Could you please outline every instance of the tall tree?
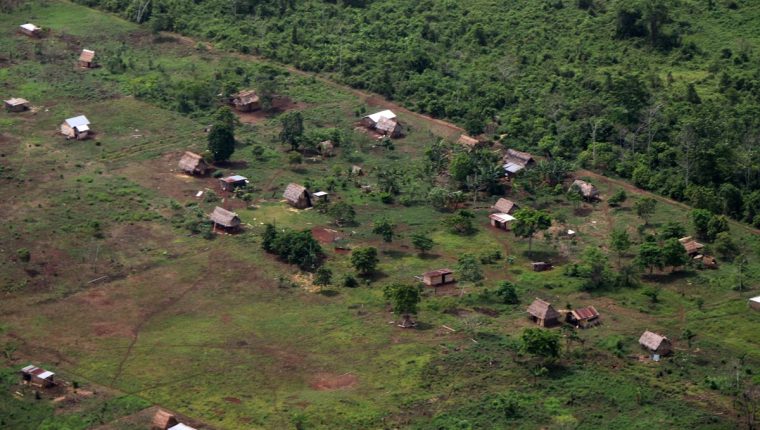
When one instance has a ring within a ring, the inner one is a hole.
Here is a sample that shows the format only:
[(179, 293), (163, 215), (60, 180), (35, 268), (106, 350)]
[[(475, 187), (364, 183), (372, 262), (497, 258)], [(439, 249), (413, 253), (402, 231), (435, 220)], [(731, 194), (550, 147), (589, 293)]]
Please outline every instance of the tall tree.
[(644, 220), (645, 225), (649, 225), (648, 224), (650, 217), (654, 214), (656, 206), (657, 201), (653, 198), (649, 197), (644, 197), (636, 202), (634, 206), (637, 214), (640, 217)]
[(618, 267), (621, 267), (622, 258), (631, 246), (631, 243), (629, 235), (626, 229), (614, 229), (611, 233), (610, 242), (610, 246), (613, 251), (615, 251), (618, 256)]
[(412, 315), (416, 315), (418, 311), (418, 305), (421, 299), (420, 289), (414, 285), (395, 283), (385, 287), (384, 292), (385, 299), (391, 301), (394, 313), (402, 317), (402, 323), (399, 325), (404, 328), (411, 328), (417, 324), (412, 320)]
[(662, 268), (663, 264), (662, 255), (660, 246), (654, 242), (643, 242), (640, 246), (638, 255), (636, 261), (640, 267), (649, 269), (651, 275), (655, 267)]
[(357, 271), (360, 275), (365, 276), (374, 272), (379, 261), (377, 254), (377, 249), (373, 247), (365, 247), (363, 248), (358, 248), (352, 251), (351, 258), (351, 264)]
[(235, 138), (234, 134), (235, 124), (235, 116), (229, 108), (225, 106), (218, 109), (214, 115), (212, 125), (208, 135), (208, 148), (214, 161), (220, 162), (229, 160), (235, 150)]
[(373, 227), (372, 232), (381, 236), (385, 242), (392, 242), (393, 238), (395, 234), (395, 224), (391, 223), (387, 218), (382, 218), (375, 221)]
[(432, 238), (425, 234), (421, 233), (416, 233), (411, 236), (412, 244), (418, 251), (421, 255), (425, 254), (433, 248), (434, 242)]
[(512, 224), (513, 233), (518, 237), (527, 238), (529, 242), (529, 252), (532, 252), (532, 238), (535, 233), (545, 230), (551, 226), (551, 217), (546, 212), (529, 208), (523, 208), (516, 211), (514, 214), (515, 219)]
[(684, 247), (677, 238), (672, 238), (665, 241), (661, 250), (662, 264), (665, 266), (670, 266), (674, 272), (677, 267), (683, 266), (688, 260), (688, 256)]
[(280, 139), (282, 143), (290, 145), (292, 151), (298, 150), (304, 132), (303, 117), (299, 111), (292, 111), (284, 114), (280, 117), (280, 120), (282, 127), (280, 134)]

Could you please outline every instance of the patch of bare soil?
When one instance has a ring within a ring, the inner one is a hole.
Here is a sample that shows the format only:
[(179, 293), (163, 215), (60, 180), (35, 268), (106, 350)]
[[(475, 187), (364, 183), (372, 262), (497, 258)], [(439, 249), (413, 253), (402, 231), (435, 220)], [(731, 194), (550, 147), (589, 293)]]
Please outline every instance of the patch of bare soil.
[(351, 373), (346, 373), (341, 375), (337, 375), (326, 373), (320, 373), (315, 375), (310, 383), (310, 387), (319, 391), (328, 391), (353, 388), (358, 382), (358, 378)]
[(227, 402), (235, 404), (239, 404), (242, 403), (240, 399), (233, 397), (224, 397), (223, 400), (225, 400)]
[(133, 330), (127, 325), (114, 322), (99, 322), (97, 323), (92, 323), (91, 326), (93, 333), (96, 337), (123, 337), (128, 338), (134, 335)]
[(296, 102), (285, 96), (276, 96), (272, 102), (272, 109), (266, 112), (261, 110), (257, 110), (252, 112), (244, 112), (234, 111), (242, 123), (249, 124), (257, 124), (277, 114), (278, 114), (293, 110), (304, 110), (308, 105), (302, 102)]
[(320, 242), (329, 244), (333, 243), (342, 238), (342, 236), (339, 231), (327, 228), (319, 227), (314, 227), (311, 231), (313, 238)]

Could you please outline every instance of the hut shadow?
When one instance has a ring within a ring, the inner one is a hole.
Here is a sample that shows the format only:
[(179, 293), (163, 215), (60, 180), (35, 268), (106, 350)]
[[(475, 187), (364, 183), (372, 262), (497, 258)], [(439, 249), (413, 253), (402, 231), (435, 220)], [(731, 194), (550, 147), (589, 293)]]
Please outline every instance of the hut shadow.
[(594, 209), (593, 207), (589, 207), (585, 206), (587, 207), (583, 207), (575, 208), (573, 209), (573, 213), (575, 216), (582, 217), (586, 217), (590, 215), (593, 211)]
[(248, 167), (248, 162), (244, 160), (239, 160), (235, 161), (230, 161), (218, 162), (214, 164), (218, 167), (230, 169), (244, 169)]
[(524, 257), (533, 261), (539, 261), (552, 262), (557, 259), (558, 255), (559, 254), (555, 251), (539, 250), (527, 251), (528, 250), (521, 252)]
[(334, 297), (339, 295), (340, 294), (339, 291), (331, 289), (327, 290), (321, 289), (323, 290), (320, 290), (319, 294), (324, 296), (327, 297)]
[(383, 249), (382, 254), (389, 257), (393, 259), (399, 259), (405, 257), (409, 255), (409, 253), (403, 251), (395, 250), (384, 250)]
[(382, 271), (377, 270), (371, 274), (365, 276), (361, 278), (370, 282), (374, 282), (382, 280), (388, 278), (388, 274)]
[(423, 260), (433, 260), (438, 259), (442, 256), (439, 254), (435, 254), (425, 253), (423, 254), (418, 254), (418, 257)]
[(434, 327), (432, 324), (425, 322), (416, 321), (415, 330), (425, 331), (430, 330)]

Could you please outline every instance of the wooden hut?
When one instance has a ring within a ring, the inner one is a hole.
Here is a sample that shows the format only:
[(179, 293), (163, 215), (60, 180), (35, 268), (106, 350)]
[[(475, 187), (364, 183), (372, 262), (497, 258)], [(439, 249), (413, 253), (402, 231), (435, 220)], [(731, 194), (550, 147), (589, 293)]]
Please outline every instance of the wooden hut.
[(4, 100), (4, 104), (6, 111), (11, 112), (21, 112), (29, 109), (29, 103), (26, 99), (20, 98), (13, 98), (6, 100)]
[(659, 334), (646, 330), (641, 336), (638, 343), (652, 354), (656, 354), (661, 356), (668, 355), (672, 350), (672, 344), (668, 338)]
[(307, 189), (301, 185), (293, 183), (290, 183), (286, 188), (283, 194), (283, 196), (288, 203), (292, 206), (299, 209), (304, 209), (312, 206), (311, 196)]
[(515, 211), (519, 209), (518, 205), (512, 201), (505, 198), (499, 198), (496, 203), (491, 208), (497, 212), (512, 215)]
[(363, 176), (364, 174), (364, 172), (361, 166), (356, 165), (352, 165), (351, 168), (351, 175), (356, 176)]
[(71, 139), (82, 140), (87, 138), (90, 133), (90, 121), (83, 115), (67, 119), (61, 124), (60, 129), (61, 133), (67, 137), (67, 139)]
[(571, 188), (577, 188), (584, 199), (589, 200), (593, 200), (598, 199), (599, 195), (598, 189), (593, 185), (587, 182), (582, 180), (577, 179), (572, 183)]
[(152, 423), (151, 430), (167, 430), (175, 426), (179, 423), (174, 415), (159, 408), (153, 418)]
[(318, 202), (328, 202), (329, 198), (329, 193), (328, 193), (324, 191), (318, 191), (312, 194), (313, 200), (315, 204)]
[(527, 312), (531, 320), (540, 326), (545, 327), (556, 325), (559, 321), (560, 315), (552, 306), (549, 302), (536, 298), (527, 309)]
[(209, 216), (210, 220), (214, 223), (214, 229), (220, 227), (225, 230), (235, 230), (239, 228), (241, 224), (241, 220), (237, 214), (217, 206), (214, 210)]
[(42, 29), (31, 23), (27, 23), (19, 26), (19, 33), (23, 34), (30, 37), (38, 38), (42, 36)]
[(712, 269), (718, 269), (719, 265), (715, 257), (707, 255), (698, 254), (693, 258), (695, 262), (701, 263), (701, 268)]
[(400, 137), (402, 133), (402, 128), (397, 119), (396, 114), (389, 110), (385, 110), (364, 117), (361, 122), (366, 128), (379, 132), (379, 133), (392, 138)]
[(243, 176), (239, 175), (233, 175), (225, 177), (219, 179), (220, 184), (222, 191), (232, 191), (236, 188), (246, 186), (249, 182), (247, 178)]
[(55, 385), (55, 373), (45, 370), (33, 365), (29, 365), (21, 369), (20, 374), (21, 372), (22, 383), (35, 387), (42, 388), (48, 388)]
[(750, 308), (757, 311), (760, 311), (760, 296), (756, 296), (749, 299), (748, 302)]
[(506, 213), (494, 213), (489, 215), (490, 222), (491, 226), (504, 230), (509, 231), (511, 228), (511, 224), (515, 219), (513, 216)]
[(320, 142), (317, 147), (322, 157), (330, 157), (334, 155), (334, 143), (330, 140), (325, 140), (327, 141)]
[(83, 49), (78, 60), (79, 66), (83, 68), (91, 68), (95, 67), (95, 62), (94, 60), (95, 56), (95, 52), (87, 49)]
[(434, 287), (450, 283), (455, 282), (452, 270), (445, 268), (427, 272), (422, 275), (422, 280), (425, 285)]
[(183, 171), (191, 175), (205, 175), (211, 167), (206, 162), (201, 155), (189, 151), (185, 151), (183, 155), (178, 164), (179, 168)]
[(679, 241), (683, 246), (686, 252), (690, 257), (694, 258), (701, 254), (701, 252), (704, 247), (704, 245), (694, 240), (691, 236), (687, 236), (679, 239)]
[(591, 327), (601, 322), (600, 315), (593, 305), (586, 307), (572, 310), (567, 314), (566, 319), (567, 322), (579, 328), (586, 328)]
[(261, 109), (260, 97), (258, 95), (254, 90), (245, 90), (247, 91), (242, 91), (233, 95), (231, 102), (233, 106), (237, 111), (242, 112), (249, 112)]
[(503, 159), (503, 167), (507, 177), (512, 177), (514, 176), (524, 169), (535, 165), (535, 161), (531, 154), (513, 149), (508, 149)]

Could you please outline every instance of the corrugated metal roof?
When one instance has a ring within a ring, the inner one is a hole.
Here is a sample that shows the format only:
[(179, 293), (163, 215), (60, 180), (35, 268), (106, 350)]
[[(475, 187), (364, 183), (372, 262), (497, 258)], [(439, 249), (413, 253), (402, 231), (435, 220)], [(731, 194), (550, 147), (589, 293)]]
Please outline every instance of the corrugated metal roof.
[(313, 192), (313, 196), (317, 197), (321, 197), (329, 195), (328, 194), (328, 193), (323, 191), (319, 191), (314, 193)]
[(228, 183), (232, 183), (246, 181), (247, 183), (248, 179), (246, 177), (239, 175), (233, 175), (220, 179), (223, 181)]
[(753, 297), (749, 299), (749, 301), (757, 303), (760, 303), (760, 296), (755, 296), (757, 297)]
[(90, 121), (84, 115), (80, 115), (80, 116), (70, 118), (65, 120), (68, 126), (73, 128), (75, 127), (79, 127), (90, 124)]
[(503, 167), (508, 173), (516, 173), (525, 168), (524, 167), (523, 165), (511, 162), (506, 162)]
[(500, 222), (509, 222), (515, 220), (515, 217), (505, 213), (495, 213), (490, 215), (489, 214), (489, 218), (494, 219)]
[(392, 119), (396, 118), (396, 114), (394, 113), (390, 110), (385, 110), (366, 116), (376, 123), (379, 122), (381, 118)]
[(36, 31), (41, 30), (41, 28), (36, 26), (36, 25), (29, 23), (24, 24), (20, 25), (20, 27), (28, 31)]
[(85, 49), (84, 48), (79, 58), (79, 61), (90, 62), (92, 62), (94, 58), (95, 54), (95, 52), (91, 50)]
[(574, 318), (578, 320), (582, 320), (594, 318), (599, 316), (598, 311), (592, 306), (587, 306), (589, 307), (579, 308), (571, 311)]
[(168, 430), (196, 430), (196, 429), (187, 425), (180, 423), (176, 425), (169, 428)]
[(29, 103), (28, 100), (21, 98), (13, 98), (6, 100), (4, 102), (12, 106), (24, 105)]

